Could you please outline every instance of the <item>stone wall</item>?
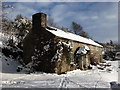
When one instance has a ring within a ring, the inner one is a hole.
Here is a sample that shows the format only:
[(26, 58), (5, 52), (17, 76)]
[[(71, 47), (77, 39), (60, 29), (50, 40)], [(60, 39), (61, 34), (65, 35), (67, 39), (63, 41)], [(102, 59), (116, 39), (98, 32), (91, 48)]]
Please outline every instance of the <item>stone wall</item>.
[[(56, 62), (56, 72), (58, 73), (62, 73), (68, 71), (73, 70), (77, 68), (84, 70), (88, 69), (88, 67), (87, 66), (91, 64), (95, 65), (101, 62), (102, 60), (101, 56), (102, 54), (102, 48), (100, 47), (95, 46), (82, 43), (81, 43), (74, 41), (70, 40), (57, 37), (53, 40), (55, 40), (55, 42), (69, 42), (67, 41), (71, 42), (71, 46), (73, 47), (71, 51), (73, 53), (70, 55), (74, 55), (71, 57), (74, 57), (72, 61), (71, 62), (75, 63), (72, 65), (69, 63), (67, 63), (67, 58), (64, 53), (63, 56), (62, 61)], [(89, 53), (86, 55), (82, 56), (79, 60), (79, 62), (76, 62), (75, 59), (74, 54), (76, 50), (78, 47), (82, 47), (83, 46), (88, 46), (90, 49)], [(84, 61), (82, 66), (82, 62), (81, 59), (84, 58)], [(78, 64), (79, 67), (75, 66), (74, 65), (74, 64)]]

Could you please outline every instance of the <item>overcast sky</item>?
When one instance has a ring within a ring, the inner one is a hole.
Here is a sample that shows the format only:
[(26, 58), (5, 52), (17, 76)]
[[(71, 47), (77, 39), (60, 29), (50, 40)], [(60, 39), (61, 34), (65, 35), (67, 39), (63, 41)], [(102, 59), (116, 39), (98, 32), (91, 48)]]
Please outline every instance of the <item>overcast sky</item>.
[(31, 18), (32, 15), (39, 12), (43, 12), (47, 14), (52, 16), (53, 17), (55, 21), (59, 26), (70, 27), (71, 22), (74, 21), (78, 23), (83, 26), (84, 31), (88, 32), (91, 37), (95, 40), (99, 41), (100, 42), (109, 42), (110, 40), (117, 41), (118, 41), (118, 7), (117, 2), (43, 2), (26, 2), (22, 3), (19, 2), (15, 3), (11, 3), (14, 7), (12, 10), (8, 8), (7, 7), (6, 11), (9, 12), (9, 18), (14, 18), (17, 14), (21, 14), (24, 16)]

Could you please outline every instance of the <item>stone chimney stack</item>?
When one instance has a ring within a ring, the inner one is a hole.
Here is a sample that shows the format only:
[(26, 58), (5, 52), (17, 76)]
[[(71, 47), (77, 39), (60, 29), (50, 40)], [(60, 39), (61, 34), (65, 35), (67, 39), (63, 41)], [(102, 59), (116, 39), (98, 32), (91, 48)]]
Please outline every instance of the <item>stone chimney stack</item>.
[(46, 21), (46, 17), (47, 15), (43, 13), (37, 13), (33, 15), (32, 18), (33, 26), (33, 30), (39, 30), (41, 28), (45, 28), (47, 26)]

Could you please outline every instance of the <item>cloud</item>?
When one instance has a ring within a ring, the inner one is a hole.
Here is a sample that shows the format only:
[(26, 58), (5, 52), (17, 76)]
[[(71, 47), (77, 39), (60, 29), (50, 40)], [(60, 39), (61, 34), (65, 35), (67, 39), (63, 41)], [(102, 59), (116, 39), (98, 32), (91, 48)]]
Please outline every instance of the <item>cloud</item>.
[(41, 12), (41, 11), (47, 14), (52, 16), (57, 24), (61, 26), (68, 27), (70, 27), (71, 22), (74, 21), (75, 21), (83, 26), (83, 29), (90, 34), (91, 37), (93, 37), (93, 39), (101, 42), (106, 42), (110, 40), (112, 40), (117, 41), (118, 39), (118, 8), (117, 3), (103, 2), (105, 3), (99, 2), (95, 3), (95, 2), (59, 2), (29, 2), (25, 3), (26, 2), (22, 3), (15, 3), (14, 5), (15, 7), (13, 11), (12, 12), (10, 8), (7, 9), (5, 10), (13, 13), (10, 13), (10, 18), (14, 18), (17, 14), (23, 14), (24, 16), (31, 17), (34, 13)]
[(29, 19), (32, 14), (37, 12), (37, 10), (31, 8), (21, 4), (17, 3), (15, 4), (14, 4), (12, 9), (10, 8), (5, 9), (4, 12), (5, 12), (9, 13), (7, 14), (8, 18), (13, 19), (14, 19), (16, 15), (21, 14), (24, 16), (29, 17)]
[(117, 12), (118, 6), (117, 8), (117, 3), (86, 3), (88, 4), (83, 3), (75, 4), (77, 3), (72, 3), (70, 4), (65, 4), (55, 5), (57, 6), (53, 7), (52, 12), (54, 18), (57, 23), (59, 23), (59, 25), (64, 26), (69, 26), (70, 24), (70, 22), (75, 21), (81, 24), (86, 32), (88, 32), (93, 39), (94, 39), (101, 42), (106, 42), (110, 40), (112, 40), (117, 41), (118, 39), (118, 24), (117, 26), (118, 20), (118, 16)]
[(41, 3), (33, 2), (20, 2), (16, 3), (13, 4), (11, 3), (8, 3), (13, 5), (13, 8), (5, 8), (4, 12), (5, 12), (9, 13), (7, 15), (10, 19), (14, 19), (16, 15), (21, 14), (24, 16), (31, 18), (32, 15), (36, 13), (41, 12), (47, 13), (48, 12), (47, 9), (43, 9), (41, 8), (46, 8), (44, 7), (48, 8), (48, 6), (52, 3), (50, 2), (45, 2), (47, 3), (39, 2)]

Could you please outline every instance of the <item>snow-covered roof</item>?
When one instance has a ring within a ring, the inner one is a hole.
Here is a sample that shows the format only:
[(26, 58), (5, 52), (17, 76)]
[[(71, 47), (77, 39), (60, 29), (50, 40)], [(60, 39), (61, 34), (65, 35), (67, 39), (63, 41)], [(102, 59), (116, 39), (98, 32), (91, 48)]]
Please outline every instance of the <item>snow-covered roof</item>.
[[(63, 38), (70, 39), (71, 40), (80, 42), (92, 45), (100, 47), (104, 47), (103, 46), (90, 39), (85, 38), (81, 36), (68, 32), (66, 32), (62, 30), (49, 26), (51, 29), (47, 28), (45, 29), (50, 32), (56, 36)], [(52, 31), (52, 29), (53, 29), (53, 30)]]

